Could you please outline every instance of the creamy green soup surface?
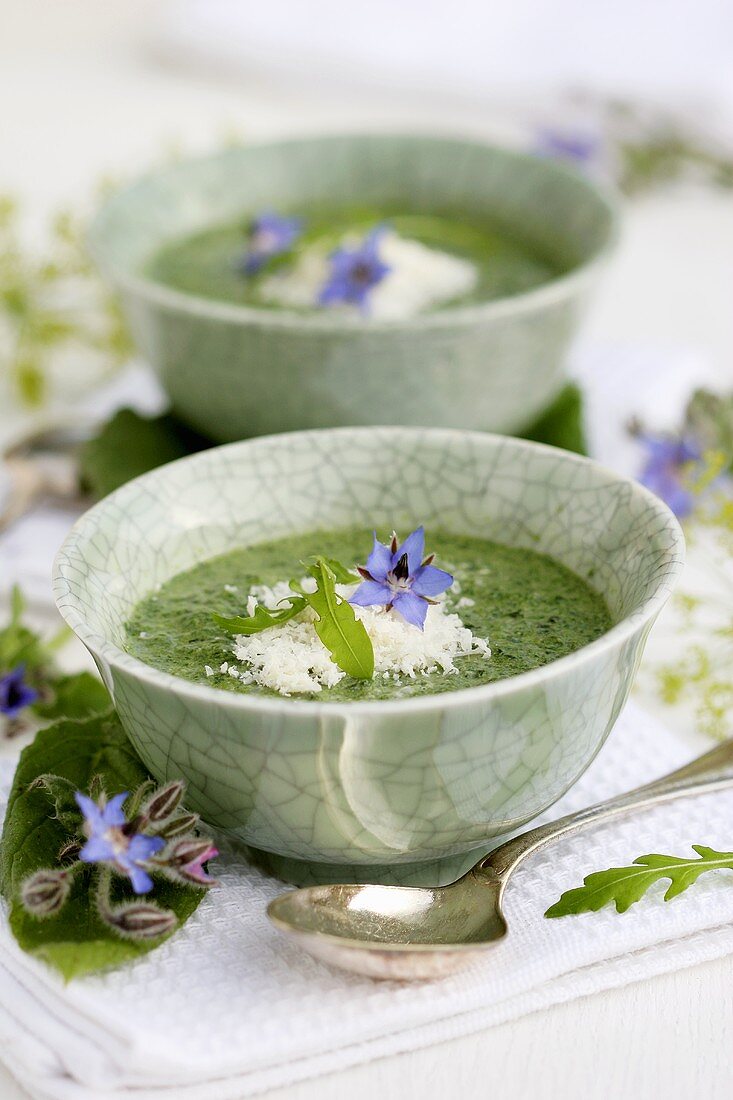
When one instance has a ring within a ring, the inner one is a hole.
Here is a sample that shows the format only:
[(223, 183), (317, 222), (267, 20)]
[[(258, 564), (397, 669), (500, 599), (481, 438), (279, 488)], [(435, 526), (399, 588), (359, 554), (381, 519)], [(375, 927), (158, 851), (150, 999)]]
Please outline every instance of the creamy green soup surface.
[[(314, 245), (328, 251), (338, 246), (347, 234), (362, 236), (378, 225), (385, 224), (406, 240), (416, 241), (434, 250), (469, 261), (476, 266), (477, 277), (469, 292), (435, 305), (434, 309), (473, 304), (520, 293), (538, 286), (559, 275), (566, 269), (556, 258), (542, 254), (527, 242), (517, 239), (489, 222), (483, 223), (466, 219), (465, 215), (446, 212), (409, 212), (399, 207), (363, 207), (345, 206), (325, 209), (321, 207), (304, 208), (292, 212), (302, 217), (304, 229), (297, 248), (301, 251)], [(273, 272), (292, 262), (292, 257), (281, 256), (271, 259), (255, 277), (243, 277), (237, 266), (247, 246), (246, 232), (248, 220), (244, 215), (240, 221), (212, 227), (166, 243), (148, 261), (144, 273), (152, 279), (181, 291), (211, 299), (268, 308), (280, 308), (265, 292)]]
[[(573, 572), (545, 555), (481, 539), (430, 531), (429, 550), (437, 555), (436, 564), (452, 573), (458, 585), (448, 590), (446, 610), (454, 611), (475, 636), (489, 641), (491, 656), (475, 653), (456, 658), (457, 673), (445, 674), (440, 670), (412, 678), (359, 680), (347, 677), (316, 695), (320, 702), (404, 698), (469, 688), (528, 671), (570, 653), (593, 641), (610, 628), (612, 620), (603, 598)], [(203, 562), (171, 579), (137, 605), (127, 626), (126, 650), (146, 664), (196, 683), (204, 683), (228, 691), (281, 697), (257, 684), (245, 684), (220, 671), (221, 664), (232, 660), (232, 637), (213, 621), (212, 611), (225, 616), (243, 615), (250, 589), (256, 585), (271, 585), (299, 574), (298, 563), (314, 553), (335, 559), (350, 567), (363, 563), (372, 543), (372, 531), (360, 528), (300, 535), (239, 549)], [(207, 677), (206, 665), (215, 673)]]

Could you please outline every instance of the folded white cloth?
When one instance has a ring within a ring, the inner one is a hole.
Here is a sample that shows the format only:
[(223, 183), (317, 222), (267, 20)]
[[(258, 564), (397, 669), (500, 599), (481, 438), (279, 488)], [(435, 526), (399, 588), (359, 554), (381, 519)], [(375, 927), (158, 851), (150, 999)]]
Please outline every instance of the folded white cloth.
[[(183, 1100), (226, 1100), (473, 1031), (561, 1001), (733, 952), (733, 884), (729, 873), (706, 876), (687, 894), (665, 906), (658, 889), (622, 917), (612, 911), (549, 922), (541, 915), (563, 890), (580, 883), (584, 875), (655, 850), (687, 855), (693, 841), (730, 849), (733, 794), (717, 794), (686, 800), (557, 844), (532, 858), (515, 876), (505, 904), (512, 936), (489, 951), (485, 961), (448, 980), (416, 986), (375, 983), (327, 969), (291, 945), (266, 922), (265, 906), (283, 887), (245, 865), (222, 860), (221, 887), (209, 895), (193, 918), (174, 938), (139, 963), (108, 975), (63, 985), (52, 972), (20, 952), (3, 917), (0, 923), (0, 1040), (3, 1059), (33, 1096), (51, 1100), (107, 1100), (133, 1089), (140, 1100), (174, 1096)], [(594, 456), (624, 473), (633, 473), (641, 456), (623, 430), (632, 413), (647, 414), (655, 427), (674, 425), (689, 389), (710, 376), (694, 355), (645, 348), (587, 346), (577, 351), (573, 373), (584, 387)], [(677, 766), (695, 751), (636, 707), (628, 709), (587, 774), (552, 812), (552, 817), (632, 786)], [(18, 581), (39, 606), (49, 605), (48, 577), (52, 558), (73, 517), (41, 508), (0, 539), (0, 577)], [(152, 409), (160, 399), (150, 376), (134, 371), (117, 386), (112, 404), (133, 399)], [(14, 762), (0, 760), (0, 789), (6, 796)]]
[[(654, 851), (691, 856), (690, 843), (699, 842), (724, 850), (732, 847), (733, 791), (684, 799), (559, 842), (530, 858), (516, 874), (505, 898), (510, 936), (487, 951), (485, 959), (448, 979), (421, 984), (379, 983), (330, 969), (307, 956), (268, 924), (265, 906), (283, 885), (230, 858), (216, 865), (222, 885), (210, 892), (186, 926), (164, 945), (136, 963), (106, 975), (63, 983), (51, 971), (19, 950), (3, 917), (0, 923), (0, 1039), (4, 1061), (33, 1096), (47, 1100), (110, 1100), (134, 1089), (136, 1100), (227, 1100), (475, 1031), (563, 1001), (733, 952), (733, 873), (706, 874), (687, 893), (666, 904), (659, 886), (623, 916), (612, 910), (549, 921), (542, 914), (563, 890), (580, 884), (584, 875)], [(585, 776), (552, 812), (552, 816), (635, 786), (682, 764), (694, 751), (637, 707), (629, 707)], [(6, 794), (12, 768), (7, 764), (2, 779)]]

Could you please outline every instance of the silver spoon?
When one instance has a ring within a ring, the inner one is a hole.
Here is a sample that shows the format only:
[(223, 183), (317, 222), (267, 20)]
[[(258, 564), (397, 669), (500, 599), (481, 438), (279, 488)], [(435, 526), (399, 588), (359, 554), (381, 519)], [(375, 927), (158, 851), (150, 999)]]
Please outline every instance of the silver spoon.
[(472, 870), (452, 884), (432, 889), (373, 885), (324, 885), (295, 890), (279, 896), (268, 905), (268, 916), (280, 930), (292, 936), (301, 947), (327, 963), (376, 978), (411, 980), (441, 977), (468, 964), (508, 933), (502, 909), (503, 894), (511, 874), (525, 858), (555, 839), (621, 815), (679, 797), (733, 787), (733, 739), (659, 780), (512, 838), (482, 859)]

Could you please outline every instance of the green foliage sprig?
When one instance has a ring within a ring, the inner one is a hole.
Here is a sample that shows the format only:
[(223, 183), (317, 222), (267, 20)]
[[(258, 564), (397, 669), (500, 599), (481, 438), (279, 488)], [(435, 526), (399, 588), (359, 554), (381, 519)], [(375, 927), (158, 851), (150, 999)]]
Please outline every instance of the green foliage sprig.
[(703, 845), (691, 845), (698, 858), (686, 858), (667, 855), (651, 854), (638, 857), (632, 865), (595, 872), (585, 877), (583, 886), (565, 892), (545, 913), (546, 918), (554, 918), (574, 914), (597, 911), (606, 905), (613, 903), (619, 913), (625, 912), (631, 905), (640, 900), (653, 885), (662, 880), (669, 880), (670, 884), (664, 895), (664, 900), (669, 901), (690, 887), (705, 872), (724, 869), (733, 871), (733, 852), (720, 852)]
[[(201, 862), (212, 850), (209, 841), (192, 835), (198, 819), (182, 810), (183, 784), (174, 782), (159, 790), (134, 751), (114, 711), (81, 720), (62, 720), (39, 732), (20, 757), (9, 798), (0, 847), (0, 888), (8, 903), (10, 927), (21, 948), (57, 969), (67, 979), (118, 965), (151, 950), (192, 914), (211, 881), (201, 874)], [(104, 792), (133, 791), (125, 806), (130, 830), (160, 837), (165, 846), (144, 867), (154, 880), (152, 895), (135, 895), (127, 878), (108, 862), (88, 863), (78, 858), (85, 839), (82, 816), (74, 796), (82, 790), (104, 805)]]
[(374, 672), (374, 655), (372, 643), (364, 626), (356, 617), (350, 604), (336, 592), (336, 584), (356, 584), (361, 578), (336, 561), (322, 557), (316, 557), (303, 563), (308, 575), (316, 581), (315, 591), (306, 591), (299, 580), (290, 580), (291, 595), (286, 598), (284, 607), (270, 610), (258, 605), (251, 616), (223, 617), (214, 613), (214, 621), (226, 631), (233, 634), (252, 635), (269, 628), (283, 625), (310, 607), (316, 613), (315, 630), (337, 666), (349, 675), (359, 679), (371, 679)]

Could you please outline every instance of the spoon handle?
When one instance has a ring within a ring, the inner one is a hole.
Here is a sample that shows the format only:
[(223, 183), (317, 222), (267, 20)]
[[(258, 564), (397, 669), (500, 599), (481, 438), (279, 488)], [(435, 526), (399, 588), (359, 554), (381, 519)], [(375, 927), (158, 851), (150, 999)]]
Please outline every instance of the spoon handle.
[(476, 871), (489, 870), (505, 881), (522, 860), (551, 841), (632, 811), (645, 808), (685, 795), (690, 795), (733, 787), (733, 740), (729, 740), (668, 775), (636, 789), (557, 820), (527, 831), (507, 841), (484, 858), (476, 867)]

